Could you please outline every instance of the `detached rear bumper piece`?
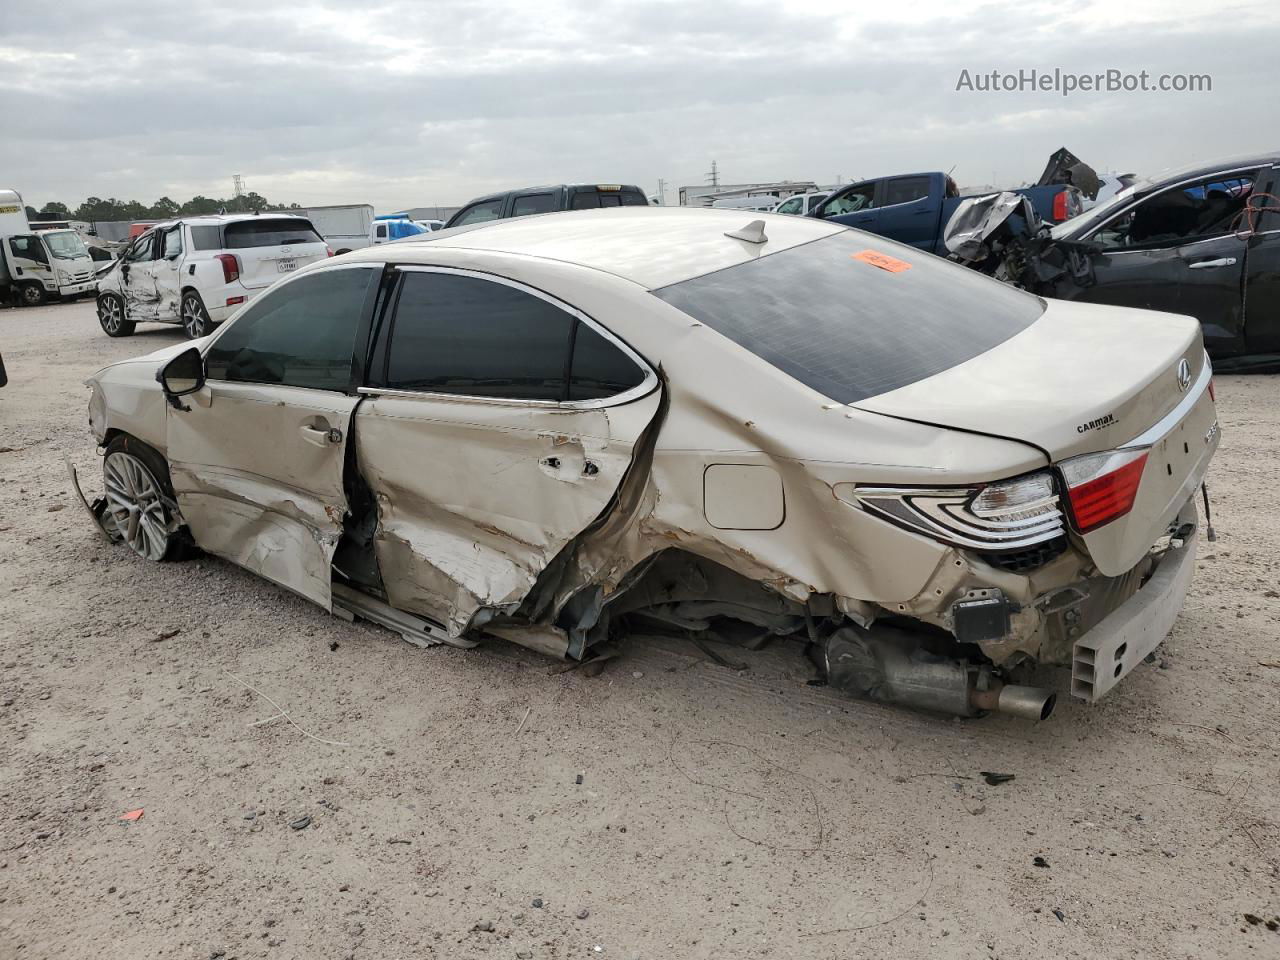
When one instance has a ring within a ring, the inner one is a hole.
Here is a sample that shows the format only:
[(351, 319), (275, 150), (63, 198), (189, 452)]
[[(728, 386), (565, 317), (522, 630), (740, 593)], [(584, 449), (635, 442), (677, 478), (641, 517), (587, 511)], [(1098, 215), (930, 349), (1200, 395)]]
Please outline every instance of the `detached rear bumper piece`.
[(1071, 692), (1073, 696), (1089, 702), (1097, 702), (1166, 638), (1183, 606), (1184, 599), (1195, 569), (1197, 516), (1194, 499), (1185, 505), (1178, 518), (1180, 524), (1190, 523), (1192, 527), (1180, 547), (1171, 547), (1161, 559), (1155, 571), (1141, 589), (1077, 641), (1073, 647)]

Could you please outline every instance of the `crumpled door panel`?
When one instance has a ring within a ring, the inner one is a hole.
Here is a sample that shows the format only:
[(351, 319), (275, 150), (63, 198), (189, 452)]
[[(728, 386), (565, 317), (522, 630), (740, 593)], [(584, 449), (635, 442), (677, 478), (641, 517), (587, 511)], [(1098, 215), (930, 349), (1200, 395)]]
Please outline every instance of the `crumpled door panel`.
[(545, 568), (563, 547), (606, 510), (631, 462), (635, 441), (657, 411), (659, 392), (621, 407), (583, 410), (531, 407), (435, 397), (372, 397), (357, 411), (356, 442), (359, 467), (377, 502), (378, 516), (375, 550), (388, 601), (397, 608), (431, 617), (459, 636), (482, 609), (509, 612), (516, 608)]

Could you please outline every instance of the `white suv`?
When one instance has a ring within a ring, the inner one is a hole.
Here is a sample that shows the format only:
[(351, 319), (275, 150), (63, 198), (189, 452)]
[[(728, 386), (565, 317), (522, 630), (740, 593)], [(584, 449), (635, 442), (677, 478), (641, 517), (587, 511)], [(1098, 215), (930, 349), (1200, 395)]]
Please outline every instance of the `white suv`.
[(138, 322), (180, 323), (190, 338), (202, 337), (281, 276), (333, 254), (308, 218), (292, 215), (258, 215), (246, 214), (192, 217), (158, 223), (133, 240), (111, 269), (98, 278), (98, 317), (103, 330), (111, 337), (131, 336)]

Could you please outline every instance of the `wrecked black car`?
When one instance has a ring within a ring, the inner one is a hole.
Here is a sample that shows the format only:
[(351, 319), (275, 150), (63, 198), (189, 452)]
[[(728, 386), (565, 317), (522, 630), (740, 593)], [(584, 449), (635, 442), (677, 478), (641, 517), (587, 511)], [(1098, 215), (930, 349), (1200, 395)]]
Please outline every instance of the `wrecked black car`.
[(971, 200), (954, 215), (947, 228), (947, 247), (955, 259), (1043, 296), (1190, 315), (1201, 321), (1205, 344), (1218, 371), (1280, 369), (1280, 160), (1279, 151), (1183, 168), (1137, 182), (1086, 213), (1054, 227), (1045, 226), (1012, 194), (997, 194)]

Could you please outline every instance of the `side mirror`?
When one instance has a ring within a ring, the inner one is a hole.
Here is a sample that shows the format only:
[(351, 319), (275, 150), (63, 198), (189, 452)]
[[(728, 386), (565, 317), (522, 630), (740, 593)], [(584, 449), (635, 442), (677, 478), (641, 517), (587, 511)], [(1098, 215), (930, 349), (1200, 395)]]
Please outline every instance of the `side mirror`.
[(191, 347), (174, 357), (157, 372), (156, 377), (171, 405), (178, 409), (184, 409), (178, 398), (198, 391), (205, 383), (205, 370), (204, 359), (197, 348)]

